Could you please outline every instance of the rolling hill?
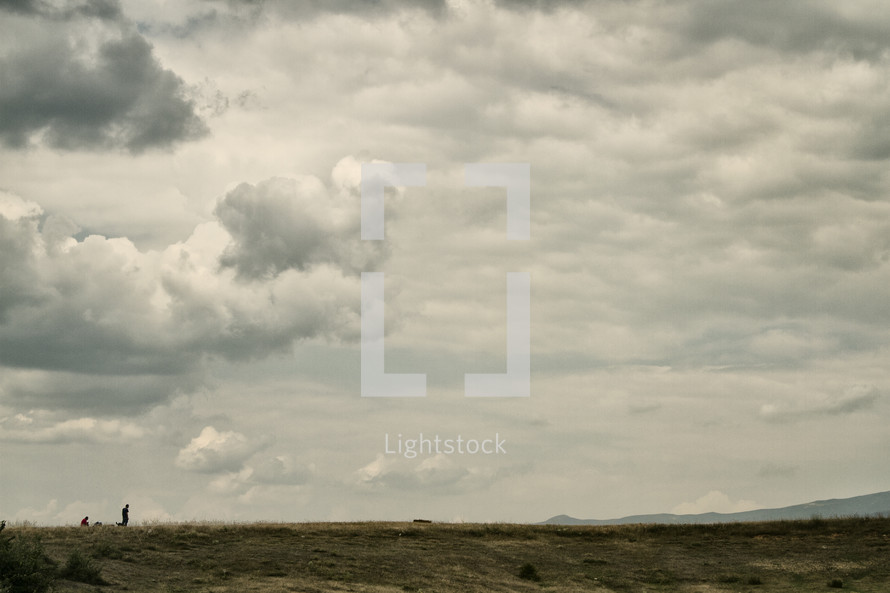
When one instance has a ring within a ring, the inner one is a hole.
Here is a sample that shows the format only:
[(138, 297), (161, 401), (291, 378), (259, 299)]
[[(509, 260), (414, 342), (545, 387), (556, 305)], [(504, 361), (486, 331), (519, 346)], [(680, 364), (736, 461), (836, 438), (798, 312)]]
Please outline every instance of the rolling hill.
[(568, 525), (609, 525), (632, 524), (702, 524), (807, 519), (815, 517), (825, 518), (858, 516), (862, 517), (877, 516), (890, 516), (890, 491), (842, 499), (822, 500), (780, 508), (764, 509), (732, 513), (708, 513), (688, 515), (664, 514), (635, 515), (614, 519), (579, 519), (565, 515), (557, 515), (539, 524)]

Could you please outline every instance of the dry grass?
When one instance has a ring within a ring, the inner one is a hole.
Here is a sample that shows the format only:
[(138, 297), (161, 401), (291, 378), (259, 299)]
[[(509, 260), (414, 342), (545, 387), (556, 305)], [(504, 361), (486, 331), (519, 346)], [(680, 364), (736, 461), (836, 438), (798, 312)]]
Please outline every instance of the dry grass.
[[(689, 526), (638, 525), (599, 527), (572, 527), (495, 524), (335, 523), (279, 524), (199, 524), (46, 528), (13, 525), (8, 533), (38, 533), (51, 557), (61, 564), (74, 548), (93, 558), (108, 586), (96, 586), (57, 581), (55, 591), (224, 592), (307, 592), (352, 591), (358, 592), (587, 591), (775, 592), (839, 590), (865, 592), (890, 592), (890, 519), (839, 519), (805, 521)], [(529, 564), (540, 580), (519, 577)]]

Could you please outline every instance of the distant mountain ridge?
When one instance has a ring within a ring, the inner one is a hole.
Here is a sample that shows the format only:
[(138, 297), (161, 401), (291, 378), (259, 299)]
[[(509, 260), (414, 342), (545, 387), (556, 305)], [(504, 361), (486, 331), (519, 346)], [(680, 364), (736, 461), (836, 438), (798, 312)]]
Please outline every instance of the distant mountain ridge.
[(815, 517), (828, 518), (837, 517), (890, 515), (890, 491), (872, 494), (840, 499), (822, 500), (780, 508), (764, 509), (732, 513), (718, 513), (712, 512), (699, 514), (679, 515), (666, 513), (658, 514), (634, 515), (616, 519), (578, 519), (565, 515), (557, 515), (539, 524), (572, 525), (615, 525), (640, 523), (653, 524), (698, 524), (740, 522), (753, 522), (779, 520), (808, 519)]

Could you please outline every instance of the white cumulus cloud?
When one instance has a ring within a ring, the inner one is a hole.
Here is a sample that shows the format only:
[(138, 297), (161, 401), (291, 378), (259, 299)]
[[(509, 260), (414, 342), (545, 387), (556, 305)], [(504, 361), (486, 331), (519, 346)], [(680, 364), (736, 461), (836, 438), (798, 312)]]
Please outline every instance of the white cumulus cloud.
[(243, 434), (233, 431), (218, 431), (212, 426), (206, 426), (197, 437), (193, 438), (188, 445), (180, 450), (175, 462), (178, 467), (186, 470), (204, 473), (231, 472), (236, 472), (240, 470), (247, 459), (264, 447), (266, 443), (251, 441)]

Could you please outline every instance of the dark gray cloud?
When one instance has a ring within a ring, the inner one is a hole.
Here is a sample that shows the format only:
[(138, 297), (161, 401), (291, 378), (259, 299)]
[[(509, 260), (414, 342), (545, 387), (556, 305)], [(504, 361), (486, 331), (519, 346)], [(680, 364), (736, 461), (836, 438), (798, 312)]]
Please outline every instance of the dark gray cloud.
[(90, 17), (95, 17), (103, 19), (115, 20), (119, 19), (123, 16), (120, 4), (117, 0), (89, 0), (89, 1), (73, 9), (75, 14)]
[(169, 34), (175, 37), (186, 38), (198, 32), (211, 30), (221, 27), (233, 27), (237, 29), (244, 26), (262, 25), (267, 19), (280, 20), (310, 21), (330, 15), (352, 15), (364, 19), (382, 20), (396, 13), (412, 10), (419, 10), (438, 16), (447, 14), (447, 0), (306, 0), (298, 2), (275, 0), (199, 0), (191, 6), (187, 15), (170, 22), (162, 15), (151, 23), (141, 23), (149, 32)]
[(767, 0), (756, 0), (744, 3), (703, 0), (693, 4), (688, 11), (690, 17), (685, 31), (690, 39), (710, 43), (725, 39), (736, 39), (754, 45), (771, 47), (778, 50), (792, 52), (831, 51), (849, 54), (859, 59), (877, 59), (887, 47), (890, 24), (887, 19), (875, 18), (875, 13), (863, 11), (853, 14), (842, 5), (832, 2), (771, 2)]
[(78, 244), (69, 238), (64, 248), (55, 235), (58, 229), (46, 222), (42, 233), (36, 216), (9, 220), (0, 215), (0, 271), (4, 280), (0, 289), (0, 364), (4, 368), (0, 386), (4, 402), (25, 408), (84, 409), (103, 414), (144, 410), (177, 392), (191, 390), (201, 384), (200, 353), (175, 347), (175, 341), (163, 338), (165, 322), (162, 317), (153, 317), (149, 303), (151, 290), (128, 264), (128, 243), (93, 236)]
[(434, 14), (444, 13), (448, 3), (444, 0), (411, 0), (407, 1), (389, 0), (310, 0), (298, 3), (288, 2), (275, 2), (267, 0), (243, 0), (231, 2), (229, 4), (253, 6), (261, 5), (267, 10), (272, 10), (298, 17), (309, 17), (321, 14), (356, 14), (367, 17), (380, 16), (387, 16), (395, 12), (407, 9), (422, 9)]
[(36, 368), (64, 372), (95, 373), (101, 375), (175, 375), (189, 368), (194, 358), (185, 353), (165, 352), (165, 347), (136, 329), (152, 321), (145, 309), (153, 289), (139, 279), (137, 270), (127, 269), (136, 253), (129, 242), (92, 236), (66, 251), (47, 242), (33, 219), (25, 218), (10, 222), (0, 215), (0, 241), (13, 247), (3, 261), (4, 293), (0, 301), (9, 303), (0, 333), (0, 347), (3, 365), (21, 368)]
[(496, 0), (496, 4), (500, 7), (508, 9), (519, 10), (539, 10), (547, 12), (567, 7), (576, 7), (593, 4), (593, 0)]
[(0, 270), (3, 270), (3, 281), (0, 285), (0, 322), (6, 321), (8, 310), (34, 297), (30, 275), (31, 254), (34, 247), (36, 221), (28, 221), (8, 220), (0, 215)]
[[(50, 13), (33, 4), (18, 6), (18, 12), (27, 15), (12, 18), (0, 29), (15, 38), (27, 36), (29, 42), (0, 55), (0, 142), (11, 148), (26, 148), (38, 139), (54, 147), (67, 150), (123, 148), (135, 153), (154, 148), (164, 148), (180, 142), (199, 138), (207, 133), (207, 127), (198, 116), (182, 79), (161, 65), (148, 42), (119, 20), (119, 6), (110, 2), (91, 2), (70, 8), (68, 14)], [(90, 27), (100, 27), (98, 35)]]
[(139, 412), (176, 394), (191, 392), (203, 385), (207, 357), (243, 361), (288, 351), (294, 341), (318, 336), (350, 340), (357, 335), (358, 271), (363, 263), (382, 256), (379, 247), (359, 241), (356, 192), (341, 188), (339, 193), (310, 176), (299, 180), (273, 179), (254, 186), (242, 185), (224, 198), (218, 208), (219, 222), (200, 225), (190, 239), (159, 252), (141, 252), (128, 240), (91, 235), (76, 241), (77, 226), (43, 214), (37, 205), (6, 194), (0, 212), (0, 363), (0, 401), (17, 407), (90, 410), (94, 414)]
[(32, 14), (39, 13), (41, 10), (42, 4), (36, 0), (2, 0), (0, 3), (0, 9), (9, 12), (23, 14)]
[(865, 118), (858, 126), (849, 143), (849, 153), (853, 158), (865, 160), (880, 161), (887, 161), (890, 157), (890, 104), (881, 111), (869, 118)]
[(0, 0), (0, 10), (25, 15), (39, 15), (43, 17), (61, 20), (67, 20), (79, 17), (96, 17), (101, 19), (116, 20), (122, 18), (122, 11), (118, 0), (103, 0), (69, 1), (59, 4), (54, 4), (45, 0)]
[(273, 277), (287, 269), (306, 270), (315, 265), (331, 264), (355, 274), (370, 269), (384, 254), (382, 243), (360, 241), (359, 197), (354, 193), (336, 197), (333, 191), (319, 186), (290, 179), (272, 179), (256, 185), (242, 184), (227, 194), (218, 204), (215, 214), (231, 235), (233, 239), (221, 258), (221, 265), (235, 269), (241, 278), (251, 279)]
[(4, 378), (0, 384), (0, 391), (5, 395), (0, 399), (5, 405), (24, 410), (50, 410), (57, 412), (69, 413), (74, 410), (100, 417), (135, 415), (144, 412), (178, 394), (191, 393), (205, 385), (206, 378), (203, 369), (193, 362), (193, 368), (184, 368), (180, 374), (168, 373), (145, 374), (127, 373), (112, 374), (106, 373), (93, 374), (79, 370), (67, 372), (33, 368), (23, 369), (3, 367)]

